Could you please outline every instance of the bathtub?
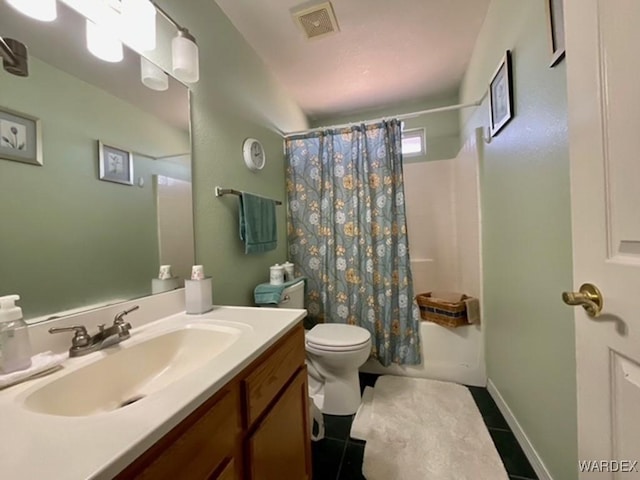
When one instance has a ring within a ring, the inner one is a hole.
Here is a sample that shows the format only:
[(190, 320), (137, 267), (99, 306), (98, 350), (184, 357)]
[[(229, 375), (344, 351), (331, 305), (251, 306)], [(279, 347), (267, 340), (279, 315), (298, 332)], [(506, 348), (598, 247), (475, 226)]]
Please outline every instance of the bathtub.
[(413, 366), (403, 366), (393, 365), (389, 367), (383, 367), (378, 361), (370, 359), (359, 369), (363, 372), (425, 378), (454, 382), (467, 385), (486, 386), (486, 375), (484, 363), (484, 349), (480, 326), (472, 325), (450, 329), (430, 322), (422, 321), (420, 325), (422, 364)]
[[(395, 365), (385, 368), (377, 361), (369, 359), (359, 370), (364, 372), (426, 378), (455, 382), (467, 385), (486, 386), (486, 375), (484, 359), (484, 345), (481, 325), (472, 325), (455, 328), (448, 328), (423, 320), (420, 325), (422, 365), (399, 367)], [(412, 259), (411, 264), (415, 292), (428, 292), (432, 284), (445, 285), (450, 290), (461, 291), (453, 286), (455, 279), (447, 278), (446, 273), (450, 267), (443, 268), (433, 259)], [(475, 285), (463, 291), (473, 296), (478, 287)]]

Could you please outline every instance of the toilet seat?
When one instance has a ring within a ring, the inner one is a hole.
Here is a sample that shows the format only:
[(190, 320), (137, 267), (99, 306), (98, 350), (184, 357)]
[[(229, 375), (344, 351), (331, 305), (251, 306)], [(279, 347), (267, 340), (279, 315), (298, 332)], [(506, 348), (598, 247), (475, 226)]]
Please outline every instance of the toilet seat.
[(370, 339), (361, 344), (357, 345), (341, 347), (335, 347), (323, 345), (319, 345), (309, 342), (306, 344), (310, 349), (325, 352), (349, 352), (358, 350), (365, 347), (370, 348)]
[(371, 337), (370, 332), (364, 328), (352, 325), (340, 324), (320, 324), (313, 327), (306, 335), (306, 344), (313, 349), (330, 352), (337, 352), (352, 351), (367, 347), (370, 343)]

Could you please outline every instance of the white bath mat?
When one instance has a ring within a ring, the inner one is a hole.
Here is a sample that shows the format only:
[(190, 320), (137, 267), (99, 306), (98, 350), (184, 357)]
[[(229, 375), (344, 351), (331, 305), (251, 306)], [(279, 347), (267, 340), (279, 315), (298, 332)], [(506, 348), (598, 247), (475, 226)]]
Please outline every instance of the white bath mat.
[(352, 425), (352, 434), (366, 441), (363, 465), (363, 475), (369, 480), (508, 480), (508, 476), (468, 388), (456, 384), (431, 380), (389, 376), (382, 376), (377, 380), (373, 393), (373, 399), (366, 398)]
[(366, 441), (371, 423), (372, 407), (374, 390), (371, 386), (366, 386), (362, 395), (361, 403), (355, 415), (354, 421), (353, 421), (350, 433), (350, 437), (361, 440)]

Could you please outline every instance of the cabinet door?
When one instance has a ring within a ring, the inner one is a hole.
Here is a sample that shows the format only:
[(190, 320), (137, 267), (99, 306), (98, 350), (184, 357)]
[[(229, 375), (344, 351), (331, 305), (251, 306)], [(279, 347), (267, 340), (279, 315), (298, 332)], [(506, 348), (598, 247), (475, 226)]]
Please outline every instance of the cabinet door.
[(273, 349), (268, 355), (244, 380), (244, 389), (248, 426), (252, 426), (256, 420), (260, 417), (277, 395), (290, 380), (305, 361), (304, 331), (301, 324), (279, 342), (277, 348)]
[(257, 428), (253, 435), (249, 439), (249, 455), (248, 462), (252, 480), (303, 480), (311, 478), (310, 442), (308, 416), (308, 395), (306, 367), (302, 367), (297, 374), (292, 382)]
[(202, 480), (210, 478), (216, 469), (235, 455), (241, 428), (239, 388), (236, 384), (224, 389), (202, 405), (174, 429), (116, 477), (116, 480)]

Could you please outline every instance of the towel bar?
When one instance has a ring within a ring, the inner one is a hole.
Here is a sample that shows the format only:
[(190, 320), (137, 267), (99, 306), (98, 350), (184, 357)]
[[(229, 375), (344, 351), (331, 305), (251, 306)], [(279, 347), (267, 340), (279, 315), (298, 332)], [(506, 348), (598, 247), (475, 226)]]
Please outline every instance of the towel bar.
[[(228, 194), (240, 196), (242, 192), (239, 191), (234, 189), (224, 189), (216, 185), (215, 190), (215, 195), (216, 197), (220, 197)], [(275, 204), (278, 205), (282, 205), (282, 201), (274, 200)]]

